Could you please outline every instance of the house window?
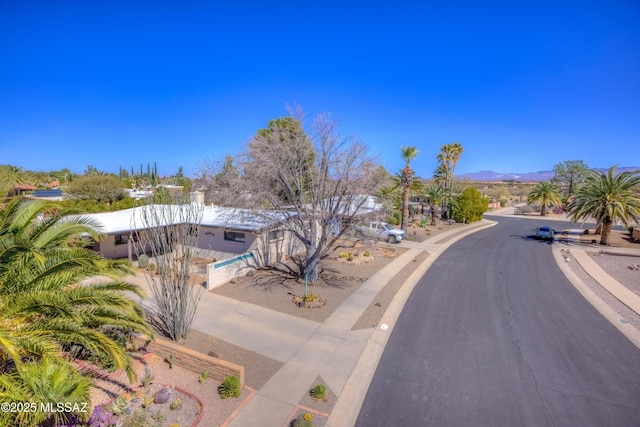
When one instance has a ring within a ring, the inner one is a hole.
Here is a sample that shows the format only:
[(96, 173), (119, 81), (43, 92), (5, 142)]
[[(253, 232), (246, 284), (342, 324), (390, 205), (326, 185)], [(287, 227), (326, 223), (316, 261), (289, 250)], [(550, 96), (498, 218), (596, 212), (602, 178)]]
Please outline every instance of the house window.
[(268, 235), (268, 239), (271, 241), (275, 240), (279, 240), (283, 239), (284, 235), (284, 234), (283, 230), (279, 229), (281, 230), (275, 230), (269, 231)]
[(224, 231), (224, 240), (238, 242), (245, 242), (245, 233), (228, 231)]
[(123, 245), (128, 243), (129, 236), (131, 236), (133, 241), (137, 243), (137, 235), (123, 234), (119, 234), (115, 235), (115, 244), (118, 245)]

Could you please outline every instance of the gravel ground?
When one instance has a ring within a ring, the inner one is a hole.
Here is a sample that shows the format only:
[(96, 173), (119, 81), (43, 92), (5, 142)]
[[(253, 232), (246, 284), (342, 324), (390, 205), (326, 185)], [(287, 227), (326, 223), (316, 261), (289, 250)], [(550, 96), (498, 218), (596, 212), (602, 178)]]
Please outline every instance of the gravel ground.
[(598, 252), (589, 252), (595, 262), (606, 272), (612, 277), (636, 294), (640, 296), (640, 256), (626, 256), (607, 254), (602, 254)]
[[(640, 331), (640, 316), (630, 309), (611, 294), (605, 289), (595, 280), (572, 258), (568, 265), (583, 283), (600, 298), (612, 308), (620, 317)], [(640, 272), (636, 271), (632, 271), (626, 272), (627, 268), (618, 264), (626, 262), (624, 259), (635, 259), (637, 264), (639, 258), (635, 257), (627, 257), (607, 255), (593, 257), (597, 264), (622, 284), (630, 288), (630, 290), (632, 286), (637, 288)], [(634, 276), (636, 281), (634, 283)]]
[(318, 309), (301, 308), (293, 303), (293, 296), (299, 296), (304, 295), (304, 282), (293, 279), (285, 273), (278, 270), (266, 271), (259, 271), (252, 277), (244, 277), (227, 284), (215, 288), (211, 292), (221, 295), (313, 321), (323, 322), (356, 290), (370, 277), (407, 249), (397, 245), (378, 244), (374, 249), (372, 262), (362, 263), (356, 262), (348, 263), (338, 259), (338, 253), (345, 251), (362, 252), (368, 248), (363, 246), (352, 249), (342, 248), (336, 250), (334, 254), (321, 262), (321, 267), (320, 279), (317, 284), (309, 286), (309, 291), (315, 295), (326, 300), (326, 305)]
[(429, 255), (428, 253), (423, 251), (414, 258), (413, 262), (407, 265), (380, 291), (376, 297), (356, 322), (352, 328), (352, 330), (371, 328), (376, 328), (382, 317), (396, 294), (408, 278), (415, 270)]
[[(199, 398), (202, 403), (203, 415), (198, 427), (216, 427), (222, 425), (241, 404), (250, 397), (252, 391), (245, 387), (242, 391), (242, 395), (238, 398), (222, 399), (217, 391), (220, 381), (210, 377), (200, 384), (199, 380), (200, 374), (174, 364), (172, 369), (156, 355), (149, 355), (144, 360), (148, 365), (154, 378), (149, 389), (157, 388), (161, 385), (176, 386)], [(124, 372), (120, 371), (108, 375), (108, 377), (96, 379), (96, 388), (92, 389), (92, 405), (109, 404), (116, 396), (135, 395), (136, 391), (143, 390), (140, 381), (144, 375), (144, 365), (141, 360), (137, 360), (134, 365), (138, 378), (138, 383), (130, 385)], [(188, 427), (190, 423), (184, 423), (188, 419), (194, 420), (185, 413), (193, 408), (195, 403), (185, 400), (184, 411), (172, 411), (167, 408), (168, 403), (163, 405), (151, 404), (148, 408), (153, 411), (161, 410), (165, 413), (175, 412), (171, 415), (181, 416), (183, 427)], [(173, 420), (167, 417), (162, 424), (163, 427), (168, 427)], [(139, 392), (144, 396), (144, 391)], [(150, 391), (145, 394), (150, 395)]]
[(197, 330), (192, 330), (184, 343), (185, 347), (195, 350), (203, 354), (215, 353), (215, 357), (240, 365), (245, 367), (245, 385), (257, 390), (259, 389), (282, 367), (283, 363), (219, 339), (214, 338)]

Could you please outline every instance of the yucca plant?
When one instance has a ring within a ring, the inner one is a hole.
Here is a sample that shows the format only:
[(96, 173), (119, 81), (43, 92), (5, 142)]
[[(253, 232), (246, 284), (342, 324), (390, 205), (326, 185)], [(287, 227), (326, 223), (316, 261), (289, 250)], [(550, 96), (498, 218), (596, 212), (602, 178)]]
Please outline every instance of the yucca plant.
[(218, 390), (222, 399), (227, 399), (225, 398), (231, 397), (238, 398), (241, 394), (241, 388), (240, 383), (238, 378), (234, 376), (226, 376), (218, 388)]

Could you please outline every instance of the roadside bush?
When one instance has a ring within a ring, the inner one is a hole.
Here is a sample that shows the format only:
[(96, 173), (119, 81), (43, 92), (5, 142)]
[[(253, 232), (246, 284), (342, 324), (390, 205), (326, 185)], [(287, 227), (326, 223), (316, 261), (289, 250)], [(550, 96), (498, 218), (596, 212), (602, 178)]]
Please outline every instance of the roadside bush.
[(453, 207), (453, 217), (456, 222), (460, 223), (464, 222), (468, 223), (478, 221), (482, 219), (483, 215), (488, 209), (488, 200), (476, 187), (469, 187), (462, 192), (455, 200)]

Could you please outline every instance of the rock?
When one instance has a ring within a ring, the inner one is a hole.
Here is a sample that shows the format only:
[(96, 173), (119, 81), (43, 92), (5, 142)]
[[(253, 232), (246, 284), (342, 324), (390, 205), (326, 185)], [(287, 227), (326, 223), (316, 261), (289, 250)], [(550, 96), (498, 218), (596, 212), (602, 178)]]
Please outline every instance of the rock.
[(172, 393), (172, 391), (170, 387), (165, 387), (155, 393), (154, 398), (154, 402), (158, 404), (163, 404), (169, 401), (171, 397)]
[(215, 351), (211, 350), (209, 351), (208, 352), (208, 356), (216, 358), (219, 358), (218, 354)]

